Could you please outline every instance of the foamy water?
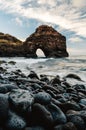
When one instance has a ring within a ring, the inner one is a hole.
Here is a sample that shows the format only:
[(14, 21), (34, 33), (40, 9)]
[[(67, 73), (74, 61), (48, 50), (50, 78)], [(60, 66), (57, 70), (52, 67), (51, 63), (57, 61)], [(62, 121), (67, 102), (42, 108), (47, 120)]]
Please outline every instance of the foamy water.
[(7, 64), (5, 63), (1, 65), (4, 66), (7, 70), (8, 72), (13, 71), (19, 69), (24, 73), (27, 75), (28, 75), (31, 70), (32, 70), (39, 74), (40, 76), (40, 74), (44, 74), (52, 76), (59, 75), (62, 77), (70, 73), (73, 73), (79, 75), (82, 79), (86, 81), (86, 56), (71, 56), (73, 57), (63, 58), (56, 59), (52, 58), (40, 58), (36, 59), (28, 58), (19, 57), (9, 58), (0, 58), (0, 60), (5, 60), (7, 62), (11, 61), (15, 61), (16, 63), (15, 65)]

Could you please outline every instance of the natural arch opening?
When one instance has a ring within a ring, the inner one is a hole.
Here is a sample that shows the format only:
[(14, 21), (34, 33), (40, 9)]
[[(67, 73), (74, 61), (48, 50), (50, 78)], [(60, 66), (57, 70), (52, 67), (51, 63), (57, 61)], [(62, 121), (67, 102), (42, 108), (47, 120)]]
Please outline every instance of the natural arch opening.
[(39, 48), (36, 50), (36, 53), (37, 57), (46, 57), (43, 51)]

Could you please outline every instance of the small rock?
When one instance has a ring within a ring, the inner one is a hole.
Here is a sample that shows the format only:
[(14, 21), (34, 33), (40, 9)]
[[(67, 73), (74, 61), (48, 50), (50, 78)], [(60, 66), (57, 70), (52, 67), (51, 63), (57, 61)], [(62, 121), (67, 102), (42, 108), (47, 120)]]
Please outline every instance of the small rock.
[(35, 95), (35, 101), (36, 103), (45, 104), (45, 105), (50, 103), (52, 98), (51, 95), (45, 92), (40, 92), (36, 94)]
[(81, 79), (78, 75), (74, 74), (69, 74), (65, 77), (68, 78), (73, 78), (78, 80), (81, 81)]
[(7, 70), (2, 67), (0, 67), (0, 73), (5, 73)]
[(25, 119), (23, 119), (19, 116), (12, 112), (10, 112), (9, 115), (8, 120), (6, 124), (6, 129), (9, 130), (23, 130), (25, 128), (26, 124), (27, 123), (23, 120)]
[(54, 127), (54, 130), (63, 130), (63, 125), (58, 125)]
[(51, 128), (53, 124), (53, 119), (51, 114), (43, 105), (36, 103), (32, 106), (32, 113), (30, 117), (32, 121), (31, 121), (33, 125), (39, 125), (43, 126), (47, 128)]
[(85, 123), (85, 127), (86, 125), (86, 110), (82, 110), (84, 111), (80, 111), (80, 115), (83, 119)]
[(64, 126), (63, 124), (63, 130), (77, 130), (76, 126), (71, 122), (67, 122)]
[(82, 99), (78, 102), (85, 105), (86, 105), (86, 99)]
[(38, 126), (35, 126), (31, 127), (26, 127), (25, 130), (46, 130), (42, 127)]
[(51, 84), (61, 84), (60, 77), (58, 75), (53, 79), (51, 80)]
[(8, 84), (3, 84), (1, 85), (0, 86), (0, 93), (4, 93), (4, 94), (11, 91), (13, 89), (18, 89), (18, 87), (14, 85)]
[(48, 109), (52, 115), (53, 116), (54, 124), (55, 125), (59, 124), (63, 124), (67, 122), (66, 116), (65, 115), (61, 110), (59, 107), (52, 103), (48, 105)]
[(30, 107), (33, 103), (34, 101), (34, 97), (33, 96), (29, 91), (20, 89), (14, 89), (16, 90), (12, 90), (9, 95), (9, 102), (10, 102), (12, 107), (16, 108), (16, 110), (18, 110), (20, 112), (25, 112), (29, 106)]
[(75, 124), (76, 128), (79, 130), (85, 130), (85, 122), (84, 121), (80, 116), (76, 115), (72, 115), (68, 116), (68, 121), (69, 121)]
[(6, 61), (2, 60), (0, 60), (0, 65), (4, 63), (6, 63)]
[(66, 112), (71, 109), (76, 111), (80, 111), (81, 109), (81, 108), (77, 103), (68, 102), (64, 103), (63, 103), (58, 106), (60, 107), (62, 111)]
[(4, 94), (0, 94), (0, 125), (4, 124), (7, 119), (9, 107), (8, 99), (7, 98)]
[(49, 80), (47, 76), (45, 75), (40, 75), (41, 78), (40, 81), (45, 81), (43, 82), (49, 83)]
[(33, 71), (30, 71), (30, 74), (27, 76), (32, 79), (34, 78), (39, 79), (38, 75)]
[(9, 61), (8, 64), (15, 65), (17, 63), (14, 61)]

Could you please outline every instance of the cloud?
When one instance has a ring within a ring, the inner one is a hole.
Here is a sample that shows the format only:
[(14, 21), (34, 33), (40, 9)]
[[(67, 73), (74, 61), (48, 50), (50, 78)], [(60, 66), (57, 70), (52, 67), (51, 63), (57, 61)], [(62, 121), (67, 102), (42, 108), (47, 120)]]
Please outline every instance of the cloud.
[(72, 4), (77, 7), (81, 7), (86, 6), (86, 0), (72, 0)]
[(77, 37), (72, 37), (67, 41), (74, 43), (82, 43), (83, 41), (84, 40), (80, 38), (76, 36)]
[[(56, 25), (64, 30), (69, 30), (67, 31), (73, 32), (77, 35), (81, 36), (86, 38), (86, 19), (85, 4), (81, 4), (86, 2), (85, 1), (85, 0), (52, 0), (11, 0), (0, 0), (0, 10), (6, 11), (6, 13), (8, 13), (15, 14), (18, 18), (18, 16), (21, 17), (29, 19), (35, 19), (39, 21), (39, 22), (48, 23)], [(17, 18), (16, 21), (19, 23), (21, 23), (20, 19)]]
[(84, 49), (78, 49), (74, 48), (76, 49), (72, 48), (69, 48), (67, 49), (70, 55), (86, 55), (86, 50)]
[(18, 17), (17, 17), (14, 19), (11, 20), (14, 21), (17, 25), (22, 26), (23, 24), (22, 20)]
[(57, 2), (55, 1), (57, 0), (40, 0), (36, 1), (38, 2), (38, 4), (44, 5), (42, 4), (46, 5), (55, 6)]

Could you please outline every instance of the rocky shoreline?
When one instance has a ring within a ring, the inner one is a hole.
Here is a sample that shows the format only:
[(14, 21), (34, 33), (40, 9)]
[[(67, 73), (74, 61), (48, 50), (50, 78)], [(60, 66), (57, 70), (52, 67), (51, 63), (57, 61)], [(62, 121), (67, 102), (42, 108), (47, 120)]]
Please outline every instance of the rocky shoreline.
[(49, 57), (47, 58), (53, 57), (55, 58), (68, 57), (69, 55), (66, 48), (66, 37), (61, 34), (55, 30), (55, 29), (50, 26), (46, 25), (42, 25), (38, 27), (33, 34), (32, 34), (23, 42), (15, 37), (8, 34), (0, 33), (0, 56), (3, 57), (14, 57), (16, 56), (21, 57), (36, 58), (38, 57), (36, 53), (37, 49), (41, 49), (44, 53), (45, 57)]
[[(58, 75), (54, 77), (53, 75), (51, 79), (46, 75), (39, 75), (32, 71), (27, 76), (20, 70), (19, 69), (15, 71), (8, 72), (6, 68), (0, 66), (0, 130), (86, 130), (86, 82), (77, 75), (73, 74), (69, 74), (67, 75), (61, 79)], [(4, 64), (8, 64), (15, 65), (16, 63), (12, 61), (8, 63), (4, 61), (0, 61), (0, 65), (6, 63)], [(73, 84), (69, 83), (70, 79)], [(73, 81), (77, 81), (77, 83), (75, 82)]]

